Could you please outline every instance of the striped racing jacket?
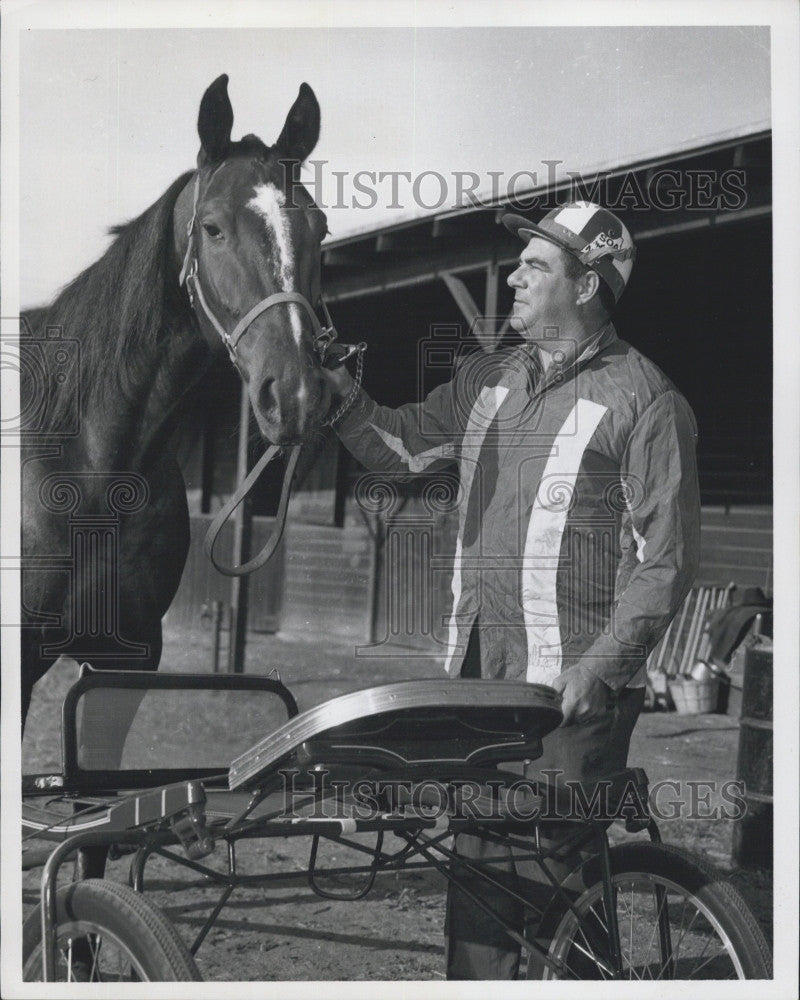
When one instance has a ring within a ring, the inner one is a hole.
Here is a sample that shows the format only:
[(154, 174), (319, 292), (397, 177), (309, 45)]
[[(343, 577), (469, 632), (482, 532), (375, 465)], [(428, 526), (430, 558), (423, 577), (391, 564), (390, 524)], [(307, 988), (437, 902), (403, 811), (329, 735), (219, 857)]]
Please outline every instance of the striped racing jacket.
[(363, 390), (336, 429), (345, 445), (367, 469), (405, 474), (433, 471), (456, 461), (459, 471), (459, 524), (454, 556), (446, 670), (457, 677), (473, 624), (480, 625), (481, 676), (546, 683), (579, 660), (615, 691), (645, 684), (645, 657), (661, 637), (690, 588), (698, 567), (700, 513), (695, 451), (697, 431), (690, 405), (656, 366), (618, 336), (609, 323), (571, 364), (553, 365), (543, 374), (535, 349), (524, 346), (491, 354), (470, 355), (456, 370), (453, 380), (431, 391), (423, 402), (394, 409), (378, 406)]

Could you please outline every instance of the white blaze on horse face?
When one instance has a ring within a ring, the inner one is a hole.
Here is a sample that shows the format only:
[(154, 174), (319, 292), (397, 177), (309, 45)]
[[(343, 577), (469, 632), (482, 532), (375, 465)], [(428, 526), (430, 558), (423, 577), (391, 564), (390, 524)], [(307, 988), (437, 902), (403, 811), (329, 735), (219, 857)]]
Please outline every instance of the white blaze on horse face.
[(300, 425), (301, 433), (304, 428), (307, 413), (306, 403), (309, 393), (305, 381), (301, 381), (296, 394), (300, 417)]
[[(271, 183), (256, 185), (254, 197), (246, 204), (264, 220), (269, 238), (275, 252), (278, 271), (278, 281), (281, 291), (291, 291), (294, 274), (294, 266), (292, 254), (292, 242), (288, 218), (281, 211), (285, 203), (285, 197), (281, 191)], [(293, 303), (287, 303), (293, 332), (298, 348), (301, 346), (302, 328), (298, 306)]]

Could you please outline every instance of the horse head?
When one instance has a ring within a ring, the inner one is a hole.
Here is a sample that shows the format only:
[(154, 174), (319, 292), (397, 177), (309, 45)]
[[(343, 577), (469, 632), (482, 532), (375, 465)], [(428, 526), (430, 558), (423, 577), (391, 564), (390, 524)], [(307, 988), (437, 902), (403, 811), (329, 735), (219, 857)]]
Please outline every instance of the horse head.
[(227, 91), (228, 76), (222, 75), (208, 88), (199, 107), (198, 130), (201, 144), (195, 176), (177, 202), (175, 217), (176, 245), (184, 262), (180, 280), (186, 285), (201, 331), (212, 342), (223, 342), (246, 385), (261, 435), (274, 444), (296, 444), (307, 440), (320, 425), (330, 407), (330, 392), (321, 374), (314, 342), (322, 331), (314, 310), (320, 295), (320, 244), (327, 232), (326, 218), (298, 179), (299, 167), (316, 145), (320, 126), (320, 108), (311, 87), (303, 83), (276, 142), (271, 148), (252, 134), (232, 143), (233, 112)]

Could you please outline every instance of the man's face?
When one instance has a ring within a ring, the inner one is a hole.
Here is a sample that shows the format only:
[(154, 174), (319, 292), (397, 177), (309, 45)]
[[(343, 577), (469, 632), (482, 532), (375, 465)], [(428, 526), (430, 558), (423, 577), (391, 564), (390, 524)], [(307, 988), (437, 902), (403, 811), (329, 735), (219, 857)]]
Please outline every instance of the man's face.
[(560, 341), (567, 330), (571, 332), (576, 314), (577, 287), (575, 281), (565, 274), (565, 254), (558, 246), (542, 238), (534, 235), (520, 256), (520, 264), (508, 278), (508, 285), (516, 292), (510, 324), (526, 341), (545, 344), (549, 341)]

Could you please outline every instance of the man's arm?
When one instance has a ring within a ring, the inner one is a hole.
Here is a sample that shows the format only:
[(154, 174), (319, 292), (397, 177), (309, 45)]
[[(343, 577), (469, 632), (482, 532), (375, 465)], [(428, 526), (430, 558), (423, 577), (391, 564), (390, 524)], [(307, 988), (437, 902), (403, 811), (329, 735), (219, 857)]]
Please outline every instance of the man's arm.
[[(458, 435), (456, 408), (453, 404), (454, 382), (449, 382), (431, 391), (423, 402), (408, 404), (395, 409), (379, 405), (361, 388), (352, 406), (334, 427), (347, 449), (369, 470), (412, 474), (441, 468), (452, 463), (455, 457), (454, 443)], [(349, 374), (340, 369), (325, 373), (337, 395), (346, 397), (353, 384)]]
[[(630, 519), (638, 549), (637, 561), (623, 590), (617, 593), (611, 621), (611, 634), (600, 637), (583, 655), (578, 665), (563, 672), (558, 682), (576, 722), (602, 711), (610, 692), (620, 692), (641, 666), (644, 658), (658, 642), (692, 586), (699, 564), (700, 540), (700, 507), (696, 460), (696, 426), (690, 407), (680, 394), (672, 390), (655, 401), (642, 416), (628, 442), (621, 469), (621, 479), (629, 484), (631, 498)], [(597, 706), (597, 712), (590, 709), (590, 703)]]

